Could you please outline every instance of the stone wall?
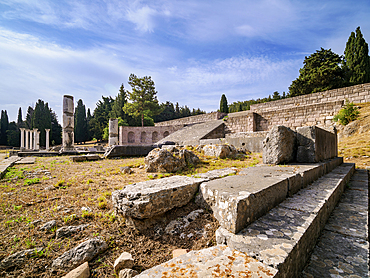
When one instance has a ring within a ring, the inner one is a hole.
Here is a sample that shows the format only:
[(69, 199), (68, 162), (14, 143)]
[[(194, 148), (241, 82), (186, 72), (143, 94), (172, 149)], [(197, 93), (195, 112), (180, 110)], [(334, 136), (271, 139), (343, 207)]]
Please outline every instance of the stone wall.
[(155, 124), (156, 128), (158, 126), (168, 126), (175, 125), (173, 126), (180, 125), (188, 125), (198, 123), (208, 122), (210, 121), (222, 119), (226, 114), (225, 113), (217, 112), (212, 112), (210, 113), (197, 115), (195, 116), (186, 117), (178, 119), (156, 123)]
[(370, 83), (365, 83), (367, 84), (362, 84), (343, 88), (335, 89), (317, 93), (289, 98), (265, 103), (250, 105), (250, 111), (254, 112), (259, 113), (263, 111), (271, 111), (283, 109), (292, 108), (299, 106), (303, 106), (317, 104), (321, 104), (329, 102), (342, 101), (347, 99), (351, 102), (358, 103), (370, 102)]
[(119, 145), (151, 145), (166, 137), (172, 133), (182, 128), (184, 125), (179, 125), (175, 126), (159, 126), (139, 127), (121, 126), (119, 129)]

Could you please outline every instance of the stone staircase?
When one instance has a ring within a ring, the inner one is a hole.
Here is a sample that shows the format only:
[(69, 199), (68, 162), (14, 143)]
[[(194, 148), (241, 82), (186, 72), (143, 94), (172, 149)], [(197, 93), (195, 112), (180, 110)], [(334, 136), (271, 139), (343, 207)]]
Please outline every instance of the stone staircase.
[(183, 145), (199, 145), (199, 140), (204, 139), (219, 138), (224, 137), (223, 131), (223, 127), (224, 123), (222, 120), (216, 120), (199, 124), (195, 124), (190, 126), (187, 126), (173, 133), (156, 143), (157, 144), (161, 144), (167, 141), (175, 142), (176, 144)]
[(219, 220), (221, 227), (216, 231), (217, 246), (197, 251), (193, 251), (141, 273), (138, 277), (300, 277), (302, 271), (306, 264), (318, 238), (354, 171), (354, 164), (342, 164), (342, 158), (336, 158), (323, 163), (311, 164), (298, 164), (279, 167), (271, 167), (267, 166), (248, 168), (237, 175), (204, 182), (200, 186), (200, 193), (197, 198), (203, 200), (204, 204), (212, 208), (214, 216)]

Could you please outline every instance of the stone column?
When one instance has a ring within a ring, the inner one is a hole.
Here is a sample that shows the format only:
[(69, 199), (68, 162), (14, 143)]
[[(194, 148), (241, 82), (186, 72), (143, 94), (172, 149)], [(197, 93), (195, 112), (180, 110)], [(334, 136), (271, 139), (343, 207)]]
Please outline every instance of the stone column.
[(63, 117), (62, 138), (62, 147), (61, 152), (75, 151), (74, 146), (74, 107), (73, 96), (65, 95), (63, 97)]
[(36, 150), (37, 148), (37, 130), (35, 127), (33, 130), (33, 150)]
[(118, 145), (118, 119), (109, 119), (109, 137), (108, 144), (109, 146)]
[(29, 129), (25, 130), (25, 137), (26, 141), (25, 144), (25, 148), (26, 150), (29, 149), (29, 130), (27, 130)]
[(50, 150), (49, 149), (49, 135), (50, 129), (45, 129), (46, 133), (46, 151)]
[(29, 130), (29, 149), (32, 150), (33, 148), (33, 130)]
[(20, 148), (22, 151), (25, 147), (24, 136), (25, 128), (20, 128), (21, 135)]
[(36, 150), (40, 150), (40, 131), (37, 131), (36, 134)]

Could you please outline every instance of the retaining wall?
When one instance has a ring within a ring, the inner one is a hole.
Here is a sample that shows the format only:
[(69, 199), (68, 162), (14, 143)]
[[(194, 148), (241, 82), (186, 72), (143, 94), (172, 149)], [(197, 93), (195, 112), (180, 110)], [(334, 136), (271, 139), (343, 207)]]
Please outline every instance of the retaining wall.
[(195, 116), (186, 117), (178, 119), (156, 123), (155, 124), (156, 127), (161, 126), (181, 125), (188, 125), (190, 124), (201, 123), (216, 120), (222, 119), (226, 114), (225, 113), (217, 112), (212, 112), (210, 113), (197, 115)]
[(303, 106), (315, 104), (319, 104), (336, 101), (340, 101), (348, 99), (350, 102), (359, 103), (370, 102), (370, 83), (365, 83), (367, 84), (362, 84), (348, 87), (335, 89), (322, 92), (299, 96), (265, 103), (255, 104), (250, 106), (250, 111), (254, 112), (259, 113), (263, 111), (270, 111), (291, 108), (298, 106)]

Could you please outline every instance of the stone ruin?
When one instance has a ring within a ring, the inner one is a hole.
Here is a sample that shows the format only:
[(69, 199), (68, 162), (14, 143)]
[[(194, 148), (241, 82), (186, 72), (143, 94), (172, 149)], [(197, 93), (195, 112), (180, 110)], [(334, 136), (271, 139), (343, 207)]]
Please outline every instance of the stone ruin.
[(65, 95), (63, 97), (63, 116), (62, 137), (62, 147), (60, 151), (60, 152), (64, 153), (69, 152), (75, 152), (74, 143), (74, 100), (73, 96)]

